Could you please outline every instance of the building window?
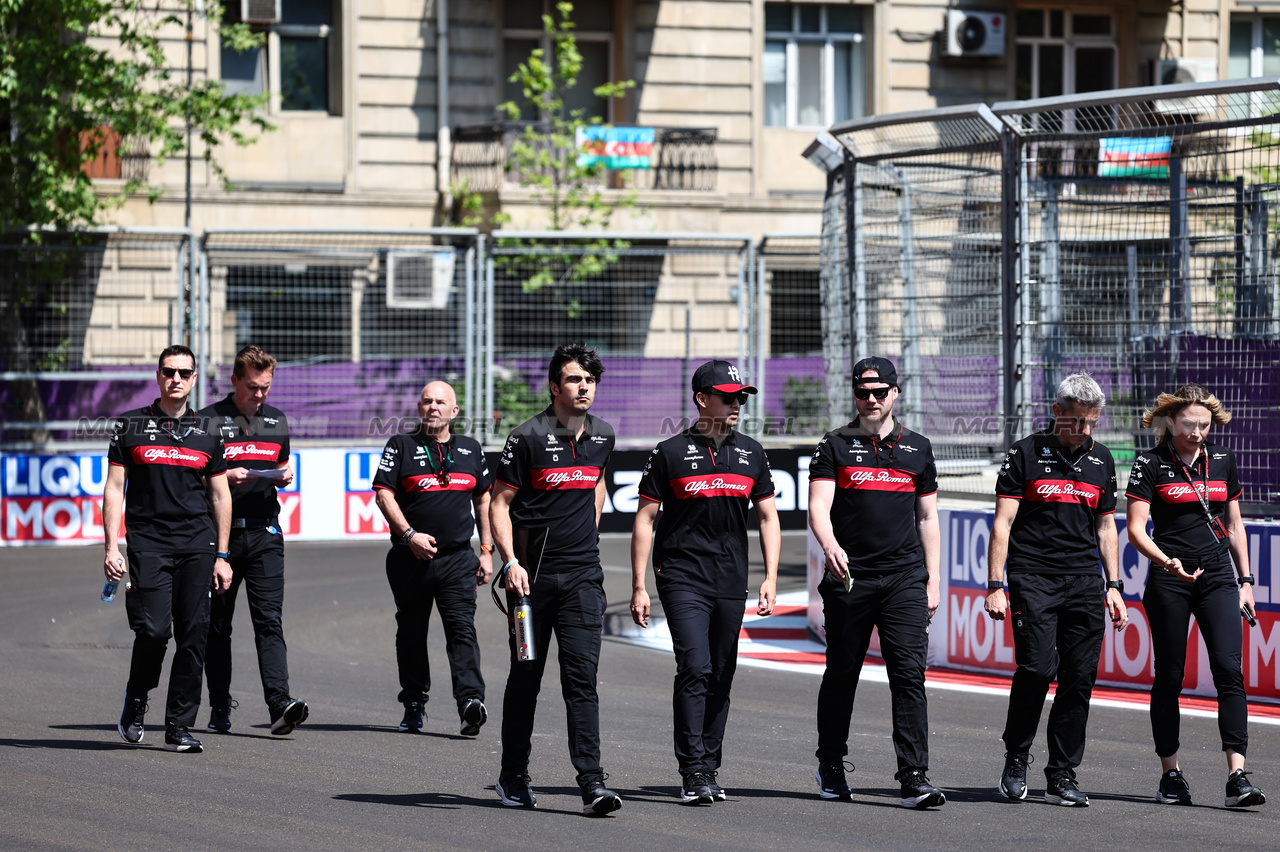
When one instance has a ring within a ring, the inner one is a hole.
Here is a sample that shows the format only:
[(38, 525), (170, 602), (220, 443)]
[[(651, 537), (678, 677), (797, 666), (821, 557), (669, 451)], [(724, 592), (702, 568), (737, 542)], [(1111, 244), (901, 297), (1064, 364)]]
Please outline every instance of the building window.
[(1075, 13), (1060, 9), (1019, 9), (1016, 14), (1016, 99), (1032, 99), (1115, 89), (1117, 77), (1117, 57), (1113, 17), (1106, 13)]
[[(606, 122), (611, 120), (611, 100), (595, 96), (594, 89), (612, 81), (614, 15), (613, 2), (576, 3), (571, 17), (578, 49), (582, 56), (583, 63), (576, 85), (564, 95), (566, 118), (569, 111), (581, 108), (584, 120), (599, 118)], [(521, 107), (521, 119), (536, 120), (538, 116), (529, 114), (520, 86), (509, 81), (520, 64), (527, 61), (533, 49), (541, 48), (546, 56), (550, 57), (552, 45), (544, 30), (542, 16), (549, 15), (559, 21), (554, 0), (508, 0), (504, 5), (502, 52), (502, 100), (514, 102)]]
[[(255, 95), (270, 91), (272, 111), (323, 112), (341, 114), (339, 91), (340, 41), (335, 21), (340, 19), (340, 3), (336, 0), (282, 0), (280, 22), (267, 24), (250, 23), (251, 28), (266, 35), (265, 45), (242, 52), (221, 46), (221, 77), (228, 93)], [(240, 22), (240, 2), (228, 2), (226, 8), (225, 22)]]
[(1233, 79), (1280, 75), (1280, 16), (1244, 15), (1233, 15), (1231, 19), (1227, 79)]
[(765, 39), (763, 63), (765, 126), (816, 128), (865, 116), (865, 74), (863, 9), (854, 6), (780, 3), (765, 3)]

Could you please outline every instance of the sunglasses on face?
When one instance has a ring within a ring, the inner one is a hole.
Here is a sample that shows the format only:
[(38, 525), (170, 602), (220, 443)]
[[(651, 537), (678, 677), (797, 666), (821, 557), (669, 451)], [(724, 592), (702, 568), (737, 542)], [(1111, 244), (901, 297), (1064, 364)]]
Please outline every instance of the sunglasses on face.
[(745, 405), (748, 400), (748, 394), (744, 392), (732, 393), (726, 393), (716, 392), (715, 395), (719, 397), (726, 405), (731, 405), (736, 404), (741, 405)]
[(877, 400), (885, 400), (892, 389), (891, 387), (873, 389), (860, 387), (854, 390), (855, 397), (860, 400), (868, 400), (873, 394)]
[(176, 374), (183, 380), (188, 380), (197, 372), (193, 369), (184, 369), (169, 367), (162, 367), (159, 372), (166, 378), (172, 378)]

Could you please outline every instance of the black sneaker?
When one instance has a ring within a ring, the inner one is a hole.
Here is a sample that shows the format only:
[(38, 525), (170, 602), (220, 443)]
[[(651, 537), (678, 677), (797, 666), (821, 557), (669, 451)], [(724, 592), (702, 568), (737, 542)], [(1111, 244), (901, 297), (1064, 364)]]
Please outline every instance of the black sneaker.
[(128, 743), (135, 744), (141, 742), (144, 736), (144, 718), (148, 707), (145, 696), (141, 698), (131, 698), (127, 691), (124, 693), (122, 713), (118, 723), (118, 731), (121, 737)]
[(897, 776), (901, 787), (901, 806), (918, 809), (941, 806), (946, 802), (945, 796), (941, 790), (931, 785), (923, 771), (918, 769), (900, 771)]
[(1026, 773), (1028, 765), (1034, 760), (1030, 754), (1022, 754), (1006, 753), (1006, 758), (998, 789), (1007, 798), (1013, 800), (1024, 800), (1027, 795)]
[[(845, 801), (852, 801), (851, 791), (846, 781), (845, 770), (845, 761), (837, 763), (820, 763), (815, 773), (815, 779), (819, 786), (820, 797), (824, 799), (837, 799)], [(854, 769), (853, 764), (848, 764), (850, 772)]]
[(519, 807), (532, 808), (536, 806), (536, 798), (530, 786), (530, 776), (526, 774), (502, 773), (494, 787), (503, 805), (511, 807)]
[(708, 778), (708, 786), (712, 792), (713, 798), (717, 801), (727, 801), (727, 791), (718, 785), (717, 780), (717, 773), (713, 771), (706, 774)]
[(1177, 805), (1192, 805), (1192, 799), (1187, 779), (1180, 769), (1174, 768), (1162, 774), (1159, 783), (1156, 798), (1157, 803)]
[(406, 702), (404, 716), (398, 727), (401, 732), (422, 733), (425, 721), (425, 714), (423, 702)]
[(683, 803), (697, 805), (711, 805), (715, 800), (715, 796), (710, 784), (710, 780), (705, 772), (695, 771), (683, 777), (681, 792), (681, 799)]
[(604, 815), (620, 809), (622, 804), (619, 794), (607, 788), (604, 783), (604, 778), (598, 778), (589, 781), (581, 786), (584, 815)]
[(224, 707), (215, 706), (211, 707), (211, 714), (206, 730), (212, 733), (226, 734), (231, 732), (230, 711), (239, 707), (237, 702), (233, 699)]
[(294, 728), (306, 720), (309, 714), (309, 708), (304, 700), (289, 698), (270, 710), (272, 722), (270, 730), (272, 735), (279, 736), (284, 736), (293, 732)]
[(1089, 803), (1088, 797), (1078, 789), (1075, 779), (1066, 773), (1059, 773), (1047, 779), (1044, 799), (1045, 803), (1071, 807), (1088, 807)]
[(1225, 806), (1229, 808), (1239, 808), (1259, 806), (1265, 804), (1266, 798), (1262, 790), (1250, 783), (1246, 771), (1242, 768), (1232, 773), (1227, 780)]
[(199, 753), (203, 751), (202, 743), (193, 737), (186, 727), (167, 723), (166, 728), (164, 748), (170, 751), (192, 753)]
[(459, 733), (464, 736), (473, 737), (478, 736), (480, 729), (487, 720), (487, 710), (480, 698), (473, 698), (466, 701), (460, 709), (461, 728)]

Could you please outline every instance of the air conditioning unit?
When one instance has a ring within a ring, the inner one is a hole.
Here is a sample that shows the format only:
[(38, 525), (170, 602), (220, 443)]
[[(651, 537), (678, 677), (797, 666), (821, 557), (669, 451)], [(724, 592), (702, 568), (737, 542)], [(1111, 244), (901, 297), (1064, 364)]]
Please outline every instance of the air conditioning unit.
[(245, 23), (254, 24), (279, 24), (282, 20), (281, 4), (283, 0), (239, 0), (240, 14), (240, 20)]
[(947, 11), (945, 38), (945, 56), (961, 57), (1003, 56), (1005, 52), (1005, 37), (1008, 17), (1002, 12), (976, 12), (951, 9)]
[(447, 307), (453, 284), (455, 265), (455, 255), (452, 248), (434, 249), (397, 249), (388, 251), (386, 257), (386, 304), (388, 308), (426, 310), (439, 310)]
[[(1153, 78), (1155, 85), (1175, 85), (1214, 81), (1218, 79), (1218, 64), (1215, 59), (1189, 58), (1156, 60)], [(1179, 115), (1200, 115), (1216, 111), (1217, 97), (1210, 95), (1154, 100), (1154, 109), (1160, 113)]]

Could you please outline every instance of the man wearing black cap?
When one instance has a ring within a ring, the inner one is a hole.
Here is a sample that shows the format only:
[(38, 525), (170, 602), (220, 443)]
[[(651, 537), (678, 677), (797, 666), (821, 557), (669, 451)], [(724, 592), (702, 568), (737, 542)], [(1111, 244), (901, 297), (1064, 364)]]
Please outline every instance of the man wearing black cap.
[(766, 576), (759, 590), (758, 613), (763, 616), (773, 612), (781, 537), (770, 468), (760, 443), (735, 431), (741, 405), (758, 389), (741, 383), (741, 374), (731, 363), (715, 360), (702, 365), (694, 374), (692, 385), (699, 418), (689, 429), (658, 444), (649, 458), (638, 487), (642, 501), (634, 523), (631, 550), (633, 581), (631, 613), (636, 624), (647, 627), (651, 607), (645, 577), (658, 512), (654, 567), (659, 595), (670, 631), (677, 662), (673, 697), (675, 752), (682, 778), (681, 797), (685, 804), (710, 804), (727, 796), (715, 779), (722, 760), (722, 747), (747, 589), (747, 502), (755, 504)]
[(810, 466), (809, 525), (825, 554), (826, 573), (818, 588), (823, 599), (827, 642), (826, 667), (819, 693), (817, 713), (818, 742), (816, 778), (822, 798), (851, 800), (844, 764), (855, 692), (873, 628), (878, 628), (881, 654), (885, 663), (891, 692), (894, 745), (903, 807), (921, 808), (945, 805), (945, 794), (928, 782), (927, 707), (924, 685), (929, 622), (939, 603), (940, 532), (936, 510), (937, 478), (931, 445), (927, 438), (905, 428), (891, 416), (899, 391), (895, 367), (886, 359), (875, 357), (860, 360), (852, 370), (858, 419), (824, 436), (816, 449)]

